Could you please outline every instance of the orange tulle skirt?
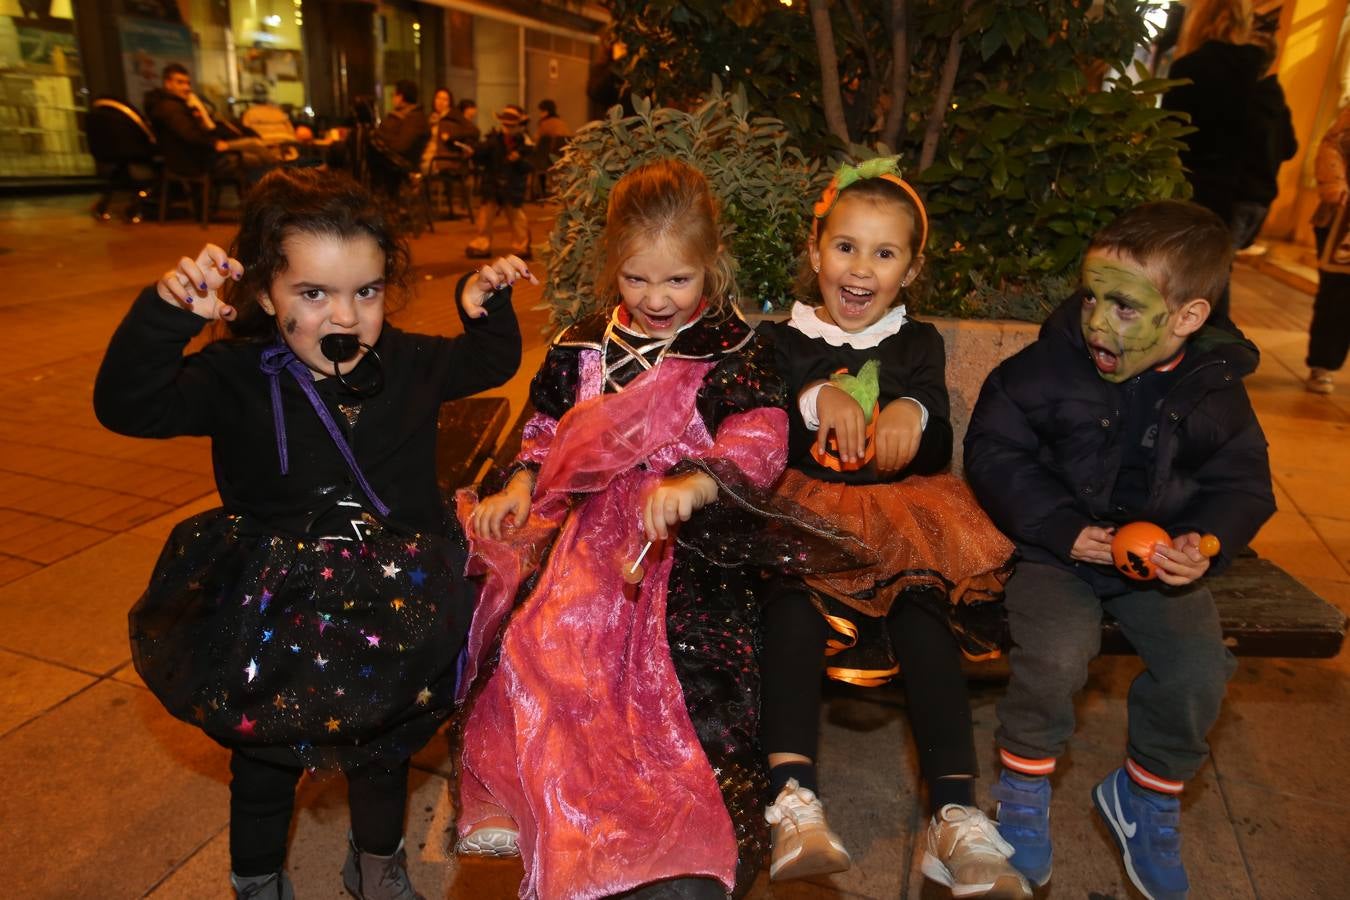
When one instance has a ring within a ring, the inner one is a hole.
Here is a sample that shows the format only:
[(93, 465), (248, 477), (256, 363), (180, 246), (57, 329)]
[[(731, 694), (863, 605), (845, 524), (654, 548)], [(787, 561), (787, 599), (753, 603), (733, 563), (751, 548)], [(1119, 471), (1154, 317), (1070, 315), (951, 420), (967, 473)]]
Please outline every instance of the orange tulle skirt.
[[(828, 652), (838, 653), (868, 641), (866, 635), (885, 632), (875, 620), (884, 620), (898, 596), (919, 587), (925, 596), (944, 596), (952, 608), (949, 619), (967, 656), (978, 658), (997, 655), (998, 634), (967, 634), (960, 622), (989, 620), (988, 615), (969, 613), (1001, 600), (1015, 547), (989, 520), (963, 479), (949, 474), (908, 478), (900, 482), (866, 485), (821, 481), (789, 469), (780, 483), (777, 492), (860, 538), (880, 557), (878, 565), (836, 573), (806, 576), (804, 580), (819, 596), (816, 603), (836, 633)], [(826, 667), (831, 676), (862, 684), (881, 683), (894, 674), (876, 663), (863, 669), (847, 666)]]

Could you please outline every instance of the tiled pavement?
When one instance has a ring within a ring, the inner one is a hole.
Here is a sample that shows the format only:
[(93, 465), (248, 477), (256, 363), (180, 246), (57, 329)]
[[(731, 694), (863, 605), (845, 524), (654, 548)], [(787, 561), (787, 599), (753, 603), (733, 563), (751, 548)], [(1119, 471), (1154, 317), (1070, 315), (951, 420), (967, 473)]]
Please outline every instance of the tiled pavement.
[[(0, 332), (7, 341), (0, 360), (0, 554), (0, 894), (36, 898), (227, 898), (226, 753), (161, 710), (130, 669), (124, 621), (173, 522), (214, 503), (208, 445), (202, 440), (143, 441), (114, 436), (98, 427), (90, 408), (90, 385), (108, 335), (139, 288), (205, 240), (228, 241), (228, 225), (98, 225), (84, 215), (89, 198), (0, 200)], [(1185, 853), (1197, 897), (1330, 898), (1346, 896), (1350, 876), (1350, 714), (1350, 668), (1345, 657), (1331, 661), (1243, 660), (1213, 738), (1214, 758), (1186, 795)], [(1280, 511), (1254, 543), (1257, 550), (1350, 611), (1350, 383), (1330, 398), (1304, 394), (1300, 381), (1310, 298), (1252, 269), (1240, 267), (1235, 280), (1235, 317), (1264, 350), (1261, 369), (1247, 382), (1270, 441)], [(822, 776), (833, 822), (854, 853), (855, 869), (835, 878), (772, 887), (761, 877), (754, 898), (939, 898), (947, 895), (918, 875), (922, 819), (901, 702), (895, 693), (839, 692), (825, 710)], [(1081, 728), (1056, 780), (1056, 873), (1045, 896), (1102, 900), (1131, 896), (1107, 837), (1090, 812), (1088, 790), (1120, 757), (1125, 718), (1123, 690), (1140, 666), (1131, 657), (1099, 659), (1079, 705)], [(510, 898), (521, 872), (513, 863), (456, 863), (444, 850), (451, 813), (445, 745), (439, 740), (418, 756), (408, 828), (414, 878), (428, 898)], [(346, 825), (342, 781), (320, 777), (303, 783), (289, 866), (302, 899), (344, 895), (337, 875)], [(459, 327), (447, 294), (463, 262), (464, 223), (445, 223), (415, 242), (416, 296), (396, 320), (408, 329), (453, 331)], [(518, 405), (545, 346), (538, 291), (526, 288), (519, 296), (527, 347), (522, 373), (502, 393)], [(975, 687), (975, 715), (986, 772), (994, 771), (991, 738), (999, 683)], [(547, 208), (533, 207), (539, 234), (547, 227)]]

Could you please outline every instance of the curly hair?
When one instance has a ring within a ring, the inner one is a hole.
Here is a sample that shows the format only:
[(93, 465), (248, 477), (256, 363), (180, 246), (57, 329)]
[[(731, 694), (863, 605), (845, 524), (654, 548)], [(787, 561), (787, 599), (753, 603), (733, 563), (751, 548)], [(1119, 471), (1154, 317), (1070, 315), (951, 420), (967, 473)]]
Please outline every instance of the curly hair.
[(711, 314), (721, 312), (737, 292), (733, 264), (722, 243), (718, 217), (718, 206), (706, 178), (699, 170), (680, 160), (664, 158), (639, 166), (623, 176), (610, 193), (604, 235), (604, 253), (596, 288), (606, 307), (618, 301), (618, 274), (622, 265), (643, 247), (668, 239), (688, 259), (701, 265), (705, 272), (704, 291)]
[(225, 284), (224, 299), (238, 311), (234, 320), (226, 325), (229, 335), (238, 338), (260, 338), (274, 334), (275, 320), (260, 307), (259, 296), (268, 293), (275, 278), (288, 268), (284, 244), (286, 237), (298, 233), (347, 239), (363, 235), (373, 238), (385, 256), (384, 274), (387, 294), (401, 300), (406, 287), (410, 265), (409, 247), (369, 192), (348, 176), (311, 169), (277, 169), (268, 173), (247, 194), (242, 208), (240, 228), (230, 247), (230, 254), (244, 266), (241, 280)]

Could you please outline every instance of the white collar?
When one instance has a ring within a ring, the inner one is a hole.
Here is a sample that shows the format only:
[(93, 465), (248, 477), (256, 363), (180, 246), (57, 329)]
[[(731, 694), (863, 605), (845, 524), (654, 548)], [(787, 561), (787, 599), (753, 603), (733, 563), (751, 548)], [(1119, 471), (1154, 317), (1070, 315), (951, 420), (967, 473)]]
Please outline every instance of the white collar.
[(848, 332), (836, 325), (820, 319), (816, 314), (816, 308), (798, 301), (793, 304), (789, 325), (809, 337), (822, 339), (832, 346), (849, 346), (855, 349), (869, 349), (878, 345), (887, 338), (897, 333), (906, 321), (906, 306), (902, 304), (887, 311), (885, 315), (860, 332)]

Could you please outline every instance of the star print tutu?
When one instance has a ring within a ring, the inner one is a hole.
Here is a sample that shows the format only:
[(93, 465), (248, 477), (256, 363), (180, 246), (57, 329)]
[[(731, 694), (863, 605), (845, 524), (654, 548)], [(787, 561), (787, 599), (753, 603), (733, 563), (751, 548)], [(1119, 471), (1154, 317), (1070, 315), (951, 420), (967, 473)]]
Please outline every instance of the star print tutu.
[(373, 761), (403, 759), (422, 748), (449, 714), (456, 689), (456, 661), (472, 614), (472, 594), (461, 576), (465, 560), (462, 541), (442, 535), (400, 534), (373, 521), (364, 541), (278, 536), (245, 518), (214, 509), (178, 524), (165, 545), (148, 588), (128, 615), (134, 663), (143, 680), (173, 715), (198, 726), (219, 743), (248, 750), (251, 755), (348, 770)]

